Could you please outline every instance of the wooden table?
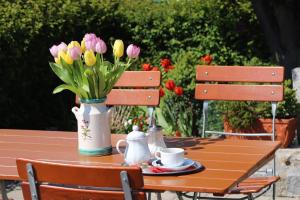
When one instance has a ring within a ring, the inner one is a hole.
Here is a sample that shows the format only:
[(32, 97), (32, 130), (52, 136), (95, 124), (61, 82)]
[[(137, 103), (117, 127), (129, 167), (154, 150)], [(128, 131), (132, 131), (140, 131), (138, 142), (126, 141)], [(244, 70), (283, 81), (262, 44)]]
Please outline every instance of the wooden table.
[[(165, 138), (168, 147), (180, 147), (185, 148), (187, 157), (200, 162), (205, 168), (203, 171), (193, 174), (177, 176), (144, 176), (145, 189), (154, 190), (186, 191), (216, 193), (224, 193), (241, 181), (251, 175), (259, 168), (273, 158), (275, 152), (280, 146), (280, 142), (245, 140), (213, 139), (185, 138)], [(124, 161), (114, 148), (112, 155), (99, 157), (91, 157), (79, 155), (77, 149), (77, 133), (73, 132), (49, 131), (17, 130), (12, 130), (0, 129), (0, 180), (19, 180), (18, 174), (16, 168), (16, 158), (25, 158), (71, 164), (70, 163), (86, 165), (114, 165), (119, 166)], [(117, 140), (125, 137), (125, 135), (112, 135), (112, 143), (115, 144)]]

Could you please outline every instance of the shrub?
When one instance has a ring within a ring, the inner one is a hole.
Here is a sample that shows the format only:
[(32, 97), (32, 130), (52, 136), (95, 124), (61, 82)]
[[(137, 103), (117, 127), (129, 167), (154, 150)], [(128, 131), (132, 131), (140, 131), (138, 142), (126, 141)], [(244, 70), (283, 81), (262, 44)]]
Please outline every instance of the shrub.
[(175, 83), (183, 88), (183, 95), (179, 96), (173, 93), (169, 93), (161, 99), (159, 114), (159, 122), (164, 128), (168, 133), (174, 133), (178, 130), (182, 136), (199, 136), (198, 132), (200, 129), (200, 121), (201, 117), (202, 103), (194, 99), (195, 79), (195, 67), (197, 63), (199, 63), (198, 59), (194, 52), (188, 52), (182, 51), (177, 54), (173, 55), (175, 61), (174, 65), (174, 69), (169, 71), (167, 75), (168, 79), (174, 80)]
[[(198, 0), (182, 1), (173, 0), (160, 2), (151, 0), (139, 1), (126, 0), (122, 1), (116, 1), (104, 0), (100, 1), (90, 0), (66, 1), (60, 0), (15, 0), (15, 1), (0, 1), (0, 57), (1, 67), (0, 74), (2, 78), (0, 89), (1, 93), (0, 104), (6, 106), (1, 106), (0, 113), (10, 113), (1, 115), (1, 126), (9, 128), (19, 128), (42, 129), (54, 127), (57, 129), (66, 130), (74, 129), (75, 119), (70, 111), (74, 101), (73, 95), (67, 94), (52, 95), (51, 91), (60, 82), (50, 70), (47, 61), (52, 58), (47, 48), (59, 41), (77, 40), (83, 37), (84, 33), (91, 32), (101, 35), (103, 40), (107, 41), (119, 38), (130, 43), (140, 44), (142, 48), (141, 63), (147, 61), (158, 62), (161, 57), (177, 57), (179, 51), (192, 51), (196, 59), (205, 54), (212, 54), (217, 64), (234, 65), (241, 65), (255, 57), (263, 63), (270, 63), (270, 55), (267, 49), (249, 1), (245, 0), (238, 1), (204, 0), (200, 3)], [(138, 68), (140, 64), (136, 64), (132, 69)], [(193, 95), (187, 96), (191, 101)]]
[[(271, 103), (267, 102), (242, 101), (229, 101), (223, 102), (223, 101), (217, 105), (219, 110), (228, 121), (229, 125), (233, 128), (237, 130), (241, 130), (251, 128), (254, 126), (258, 118), (272, 118)], [(295, 117), (300, 110), (300, 105), (297, 101), (296, 96), (296, 91), (291, 88), (291, 80), (286, 80), (284, 83), (284, 100), (278, 103), (277, 105), (276, 118), (281, 119), (286, 119)]]

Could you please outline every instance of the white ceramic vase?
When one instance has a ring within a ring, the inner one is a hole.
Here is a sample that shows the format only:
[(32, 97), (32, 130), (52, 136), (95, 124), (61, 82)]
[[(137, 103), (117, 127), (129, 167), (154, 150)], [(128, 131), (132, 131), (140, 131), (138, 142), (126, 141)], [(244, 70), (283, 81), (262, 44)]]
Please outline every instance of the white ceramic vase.
[(80, 108), (76, 107), (71, 108), (73, 113), (74, 113), (77, 120), (78, 128), (78, 147), (80, 154), (89, 155), (104, 155), (111, 154), (112, 150), (111, 137), (110, 122), (111, 120), (112, 108), (109, 108), (104, 104), (105, 98), (101, 99), (93, 99), (89, 100), (81, 101), (81, 105)]

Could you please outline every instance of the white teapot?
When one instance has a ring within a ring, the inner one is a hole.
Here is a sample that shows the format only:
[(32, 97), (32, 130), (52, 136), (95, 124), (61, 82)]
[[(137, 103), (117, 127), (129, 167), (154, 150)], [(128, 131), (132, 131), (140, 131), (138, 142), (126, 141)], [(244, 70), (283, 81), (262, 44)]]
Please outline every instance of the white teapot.
[[(144, 132), (138, 131), (138, 126), (133, 126), (133, 131), (128, 134), (126, 140), (119, 140), (116, 145), (116, 149), (120, 154), (124, 155), (124, 159), (127, 164), (130, 165), (140, 164), (144, 162), (147, 162), (151, 157), (150, 151), (148, 145), (148, 139)], [(127, 143), (125, 153), (124, 153), (120, 150), (119, 146), (122, 142), (126, 142)]]

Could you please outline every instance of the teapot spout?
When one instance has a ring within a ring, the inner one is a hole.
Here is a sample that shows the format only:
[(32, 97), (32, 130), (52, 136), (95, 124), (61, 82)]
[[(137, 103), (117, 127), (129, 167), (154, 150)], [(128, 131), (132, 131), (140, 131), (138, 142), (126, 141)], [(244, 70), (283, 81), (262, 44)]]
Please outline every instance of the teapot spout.
[(73, 112), (77, 120), (78, 118), (78, 114), (79, 108), (75, 106), (76, 107), (73, 107), (71, 111)]

